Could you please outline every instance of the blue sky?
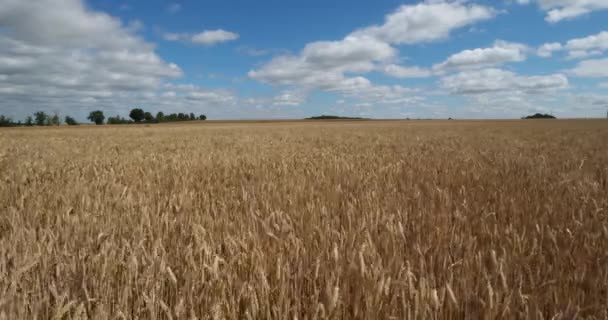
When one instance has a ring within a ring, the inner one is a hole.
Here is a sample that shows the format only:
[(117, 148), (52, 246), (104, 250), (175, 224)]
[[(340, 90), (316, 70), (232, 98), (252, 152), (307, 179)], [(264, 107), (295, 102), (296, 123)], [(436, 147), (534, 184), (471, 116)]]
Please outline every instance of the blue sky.
[(36, 1), (0, 0), (0, 113), (19, 119), (38, 110), (64, 115), (69, 114), (83, 120), (91, 110), (102, 109), (108, 115), (127, 115), (130, 108), (141, 107), (150, 111), (205, 113), (212, 119), (295, 118), (323, 114), (332, 114), (381, 118), (515, 118), (535, 112), (551, 112), (560, 117), (603, 117), (608, 106), (608, 0), (406, 1), (385, 0), (375, 1), (226, 1), (42, 0)]

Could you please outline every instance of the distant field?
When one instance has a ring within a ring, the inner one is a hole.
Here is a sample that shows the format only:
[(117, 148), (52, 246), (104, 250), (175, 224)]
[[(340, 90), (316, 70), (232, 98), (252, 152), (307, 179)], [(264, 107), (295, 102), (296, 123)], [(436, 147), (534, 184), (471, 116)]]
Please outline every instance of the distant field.
[(523, 121), (335, 121), (213, 122), (140, 126), (95, 126), (44, 128), (12, 128), (0, 130), (0, 319), (434, 319), (541, 319), (608, 318), (608, 120), (527, 120)]

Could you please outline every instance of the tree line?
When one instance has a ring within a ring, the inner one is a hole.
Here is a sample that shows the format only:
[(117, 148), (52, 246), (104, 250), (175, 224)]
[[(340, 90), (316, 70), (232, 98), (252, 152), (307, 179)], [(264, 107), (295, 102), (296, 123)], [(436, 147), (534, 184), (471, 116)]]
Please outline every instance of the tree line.
[[(166, 114), (158, 111), (155, 115), (140, 108), (133, 108), (129, 114), (129, 120), (118, 115), (106, 117), (103, 111), (97, 110), (90, 112), (87, 119), (97, 125), (101, 125), (105, 123), (110, 124), (127, 124), (150, 123), (176, 122), (183, 121), (206, 120), (206, 115), (197, 115), (193, 113), (176, 113)], [(0, 127), (31, 126), (58, 126), (64, 123), (67, 125), (80, 125), (73, 117), (65, 116), (62, 120), (58, 114), (50, 115), (42, 111), (38, 111), (32, 115), (26, 117), (25, 122), (20, 120), (16, 122), (9, 117), (0, 114)]]

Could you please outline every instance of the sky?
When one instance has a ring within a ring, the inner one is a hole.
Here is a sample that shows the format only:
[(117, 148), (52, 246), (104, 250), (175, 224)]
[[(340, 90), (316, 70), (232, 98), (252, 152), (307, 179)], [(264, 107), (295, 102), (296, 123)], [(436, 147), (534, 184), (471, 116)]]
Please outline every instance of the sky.
[(273, 119), (300, 118), (324, 114), (381, 118), (517, 118), (538, 112), (554, 114), (558, 117), (605, 117), (608, 110), (608, 0), (429, 0), (425, 1), (267, 0), (0, 0), (0, 113), (20, 120), (36, 111), (73, 116), (83, 121), (91, 110), (103, 110), (106, 116), (127, 116), (130, 109), (138, 107), (151, 112), (183, 112), (207, 115), (209, 119)]

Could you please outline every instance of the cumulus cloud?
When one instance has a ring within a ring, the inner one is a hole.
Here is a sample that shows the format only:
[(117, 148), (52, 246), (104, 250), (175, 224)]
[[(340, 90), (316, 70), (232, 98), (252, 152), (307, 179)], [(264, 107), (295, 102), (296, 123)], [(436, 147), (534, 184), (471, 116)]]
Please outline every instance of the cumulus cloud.
[(592, 35), (587, 37), (569, 40), (564, 47), (570, 52), (569, 56), (584, 57), (603, 53), (606, 50), (608, 50), (608, 31), (603, 31), (595, 35)]
[(605, 0), (517, 0), (521, 4), (527, 4), (535, 1), (541, 9), (547, 12), (545, 19), (547, 22), (554, 23), (561, 22), (559, 21), (573, 19), (592, 12), (602, 10), (608, 9), (608, 2)]
[(215, 30), (206, 30), (199, 33), (194, 34), (184, 33), (165, 33), (164, 36), (165, 40), (172, 41), (185, 41), (190, 42), (196, 44), (207, 46), (213, 46), (217, 44), (232, 41), (239, 39), (239, 34), (221, 29)]
[(546, 43), (537, 49), (537, 54), (542, 57), (551, 57), (554, 51), (568, 51), (567, 59), (578, 59), (603, 54), (608, 48), (608, 31), (602, 31), (600, 33), (581, 38), (572, 39), (568, 41), (563, 45), (559, 43)]
[(530, 94), (545, 92), (549, 90), (563, 89), (568, 87), (568, 78), (562, 74), (554, 74), (543, 76), (525, 76), (519, 75), (513, 72), (494, 68), (479, 70), (465, 71), (452, 75), (444, 77), (440, 80), (441, 86), (454, 94), (479, 94), (493, 92), (518, 91)]
[(432, 75), (431, 71), (427, 69), (414, 66), (411, 67), (407, 66), (402, 66), (394, 64), (389, 64), (383, 67), (383, 71), (388, 75), (397, 78), (421, 78), (428, 77)]
[(286, 90), (283, 91), (273, 98), (272, 105), (275, 106), (298, 106), (305, 102), (307, 98), (307, 92), (300, 90)]
[(363, 76), (347, 76), (346, 73), (365, 73), (374, 70), (376, 62), (394, 58), (396, 51), (387, 44), (376, 40), (372, 38), (360, 39), (353, 37), (348, 37), (341, 41), (328, 41), (312, 43), (306, 46), (299, 56), (278, 56), (260, 69), (248, 72), (251, 78), (274, 85), (296, 86), (303, 90), (319, 89), (329, 92), (334, 92), (368, 101), (383, 103), (397, 103), (408, 99), (411, 92), (399, 86), (376, 86)]
[(250, 78), (273, 85), (296, 86), (307, 90), (316, 89), (348, 95), (355, 95), (364, 100), (386, 103), (400, 103), (413, 98), (409, 90), (399, 86), (377, 86), (361, 75), (378, 69), (392, 76), (401, 78), (430, 76), (430, 71), (422, 68), (400, 66), (394, 63), (398, 56), (398, 50), (392, 45), (420, 43), (439, 40), (448, 37), (451, 31), (493, 17), (495, 13), (492, 8), (459, 2), (428, 1), (414, 5), (403, 5), (387, 16), (383, 24), (360, 29), (348, 35), (344, 39), (335, 41), (320, 41), (309, 43), (297, 55), (279, 55), (259, 68), (248, 73)]
[(434, 1), (428, 1), (413, 5), (403, 5), (394, 12), (386, 16), (384, 24), (360, 29), (353, 34), (359, 36), (370, 36), (389, 43), (398, 44), (409, 44), (433, 41), (447, 38), (451, 31), (474, 23), (492, 18), (495, 14), (494, 10), (488, 7), (474, 4), (466, 4), (461, 1), (452, 2)]
[(210, 46), (220, 43), (236, 40), (240, 37), (238, 34), (220, 29), (215, 30), (207, 30), (192, 36), (191, 40), (193, 43), (205, 45)]
[(552, 57), (553, 53), (554, 52), (562, 50), (563, 46), (559, 43), (556, 42), (552, 43), (546, 43), (540, 46), (537, 50), (537, 55), (545, 58)]
[(308, 88), (321, 88), (329, 90), (344, 87), (356, 87), (363, 84), (367, 86), (367, 79), (354, 77), (348, 79), (344, 73), (363, 73), (371, 71), (375, 68), (375, 62), (384, 61), (395, 57), (397, 51), (388, 44), (369, 37), (360, 37), (348, 36), (344, 40), (336, 41), (321, 41), (308, 44), (299, 55), (284, 55), (276, 57), (259, 69), (248, 72), (251, 78), (274, 85), (296, 85)]
[(608, 77), (608, 58), (603, 59), (596, 59), (584, 60), (579, 62), (577, 66), (569, 70), (568, 72), (576, 76), (583, 77), (597, 78)]
[(522, 44), (497, 40), (491, 48), (480, 48), (462, 51), (449, 57), (443, 62), (434, 66), (433, 69), (439, 71), (450, 69), (465, 69), (495, 66), (510, 62), (519, 62), (526, 59), (526, 55), (527, 47)]
[(14, 106), (30, 108), (56, 104), (86, 106), (111, 97), (130, 94), (134, 92), (156, 89), (164, 80), (182, 76), (182, 71), (177, 65), (163, 61), (154, 51), (154, 46), (138, 37), (130, 27), (123, 24), (118, 20), (106, 14), (90, 10), (77, 0), (40, 0), (36, 1), (0, 0), (0, 27), (4, 28), (0, 36), (0, 87), (2, 95), (0, 107), (7, 108)]

